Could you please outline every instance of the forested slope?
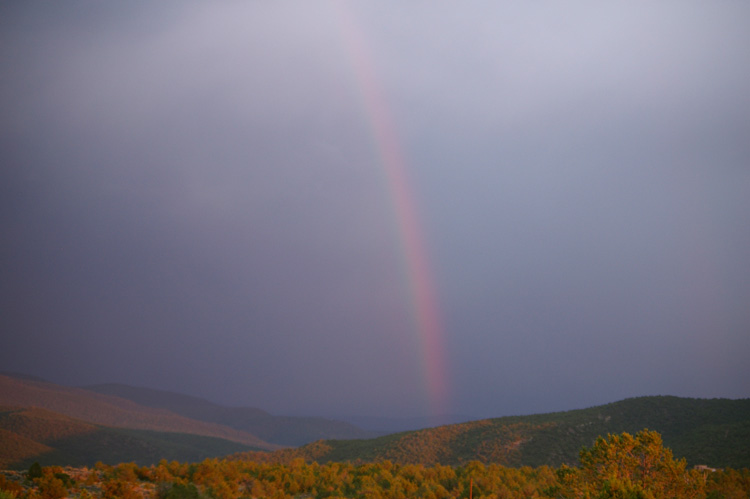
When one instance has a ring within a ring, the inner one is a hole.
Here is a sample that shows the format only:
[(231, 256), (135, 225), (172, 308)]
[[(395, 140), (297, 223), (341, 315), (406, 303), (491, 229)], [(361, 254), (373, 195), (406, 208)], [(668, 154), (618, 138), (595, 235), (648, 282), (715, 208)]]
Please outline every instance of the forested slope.
[(528, 416), (503, 417), (396, 434), (369, 440), (321, 441), (295, 449), (288, 449), (265, 455), (244, 454), (247, 458), (287, 461), (299, 457), (320, 462), (345, 461), (374, 461), (386, 459), (403, 464), (461, 464), (474, 460), (511, 466), (530, 466), (572, 464), (577, 462), (581, 448), (592, 444), (598, 436), (624, 432), (635, 433), (645, 428), (659, 432), (677, 457), (686, 458), (689, 464), (707, 464), (714, 467), (750, 467), (750, 399), (735, 400), (721, 399), (693, 399), (663, 396), (634, 398), (586, 409)]

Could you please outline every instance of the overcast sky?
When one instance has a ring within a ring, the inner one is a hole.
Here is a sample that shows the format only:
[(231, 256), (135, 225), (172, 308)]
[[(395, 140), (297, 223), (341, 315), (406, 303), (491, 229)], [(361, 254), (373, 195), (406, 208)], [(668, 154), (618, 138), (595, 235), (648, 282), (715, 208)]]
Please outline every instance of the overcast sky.
[[(70, 385), (113, 382), (185, 392), (225, 404), (257, 406), (277, 414), (417, 416), (437, 411), (483, 417), (574, 409), (641, 395), (750, 397), (750, 6), (741, 1), (525, 2), (126, 2), (4, 1), (0, 7), (0, 366)], [(443, 406), (430, 401), (425, 339), (418, 331), (402, 219), (387, 172), (374, 111), (382, 112), (401, 156), (441, 327)]]

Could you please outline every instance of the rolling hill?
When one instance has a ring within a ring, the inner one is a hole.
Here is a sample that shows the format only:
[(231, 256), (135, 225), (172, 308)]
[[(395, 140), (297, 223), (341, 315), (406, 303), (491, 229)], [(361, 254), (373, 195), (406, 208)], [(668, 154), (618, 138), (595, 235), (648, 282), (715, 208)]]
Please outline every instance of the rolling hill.
[(271, 444), (249, 433), (218, 424), (194, 420), (165, 410), (143, 406), (122, 398), (99, 394), (87, 390), (66, 387), (43, 381), (0, 375), (0, 406), (42, 408), (71, 418), (98, 425), (131, 429), (190, 434), (223, 439), (242, 444), (248, 447), (267, 450), (279, 449), (279, 445)]
[(161, 459), (184, 461), (196, 461), (251, 449), (246, 445), (217, 438), (194, 435), (107, 427), (93, 424), (40, 408), (0, 407), (0, 469), (25, 469), (35, 460), (43, 465), (91, 466), (99, 461), (109, 464), (133, 461), (140, 465), (156, 464)]
[(473, 460), (510, 466), (576, 465), (581, 447), (591, 446), (598, 436), (624, 432), (635, 433), (646, 428), (662, 433), (665, 445), (672, 449), (676, 457), (686, 458), (690, 465), (705, 464), (715, 467), (750, 467), (750, 399), (733, 400), (723, 399), (693, 399), (664, 396), (634, 398), (592, 408), (547, 414), (489, 419), (395, 434), (368, 440), (334, 440), (320, 441), (295, 449), (284, 449), (271, 454), (245, 453), (233, 457), (240, 459), (268, 459), (286, 462), (299, 457), (317, 462), (390, 460), (397, 463), (444, 464), (463, 464)]
[[(474, 460), (511, 466), (577, 464), (580, 447), (591, 445), (598, 436), (626, 432), (635, 433), (645, 428), (658, 431), (677, 457), (685, 457), (689, 464), (705, 464), (715, 467), (750, 467), (750, 399), (693, 399), (664, 396), (635, 398), (600, 406), (572, 411), (480, 420), (365, 439), (368, 433), (349, 424), (317, 418), (289, 418), (274, 416), (255, 408), (227, 408), (195, 397), (121, 385), (100, 385), (86, 389), (64, 387), (40, 380), (0, 375), (0, 463), (22, 465), (32, 459), (51, 464), (89, 464), (93, 461), (151, 463), (163, 458), (190, 461), (234, 453), (236, 458), (286, 462), (299, 457), (318, 462), (390, 460), (397, 463), (442, 464), (461, 464)], [(323, 438), (294, 449), (281, 449), (277, 443), (295, 444), (318, 436)]]
[(376, 436), (448, 425), (462, 423), (480, 419), (481, 418), (466, 415), (452, 414), (446, 414), (444, 415), (417, 417), (396, 418), (363, 416), (350, 416), (343, 419), (348, 422), (358, 427), (378, 433)]
[(349, 423), (321, 418), (276, 416), (257, 408), (245, 407), (225, 407), (200, 398), (171, 392), (117, 384), (101, 384), (81, 388), (101, 394), (113, 396), (129, 400), (143, 406), (166, 410), (196, 420), (218, 424), (253, 434), (266, 442), (286, 446), (298, 446), (322, 439), (355, 439), (372, 438), (380, 434), (361, 429)]

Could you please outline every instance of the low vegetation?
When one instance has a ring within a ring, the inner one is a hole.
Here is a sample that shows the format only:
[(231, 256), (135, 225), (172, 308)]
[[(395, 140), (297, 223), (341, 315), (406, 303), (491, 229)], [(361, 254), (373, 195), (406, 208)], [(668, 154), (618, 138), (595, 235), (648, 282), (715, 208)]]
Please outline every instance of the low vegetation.
[(131, 462), (113, 466), (98, 464), (91, 468), (69, 468), (32, 466), (27, 472), (4, 472), (0, 477), (0, 498), (35, 499), (88, 498), (155, 499), (325, 498), (556, 498), (561, 499), (584, 498), (654, 498), (719, 499), (747, 498), (750, 493), (750, 470), (688, 469), (686, 462), (674, 458), (671, 450), (663, 446), (661, 435), (644, 429), (635, 435), (624, 433), (597, 439), (593, 446), (581, 449), (578, 465), (555, 468), (547, 466), (514, 468), (474, 461), (458, 466), (411, 464), (398, 464), (387, 460), (370, 463), (333, 462), (322, 464), (297, 458), (286, 464), (267, 462), (210, 459), (194, 464), (162, 461), (154, 466), (140, 467)]

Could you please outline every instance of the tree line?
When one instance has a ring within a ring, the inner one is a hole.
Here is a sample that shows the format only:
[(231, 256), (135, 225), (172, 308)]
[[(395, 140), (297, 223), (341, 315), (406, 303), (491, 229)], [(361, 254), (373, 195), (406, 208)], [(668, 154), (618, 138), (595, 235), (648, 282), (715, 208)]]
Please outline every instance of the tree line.
[(112, 466), (99, 463), (92, 468), (70, 468), (33, 466), (25, 473), (0, 475), (0, 499), (55, 499), (70, 498), (93, 499), (177, 499), (316, 498), (435, 498), (507, 499), (514, 498), (598, 499), (660, 499), (664, 498), (697, 499), (736, 499), (750, 497), (750, 469), (734, 470), (688, 469), (684, 460), (675, 459), (657, 432), (644, 430), (634, 435), (625, 433), (598, 438), (592, 446), (581, 450), (579, 465), (555, 468), (547, 466), (515, 468), (475, 461), (459, 466), (408, 464), (397, 464), (387, 460), (374, 463), (333, 462), (324, 464), (297, 459), (285, 463), (219, 459), (208, 459), (199, 463), (160, 462), (149, 467), (128, 463)]

